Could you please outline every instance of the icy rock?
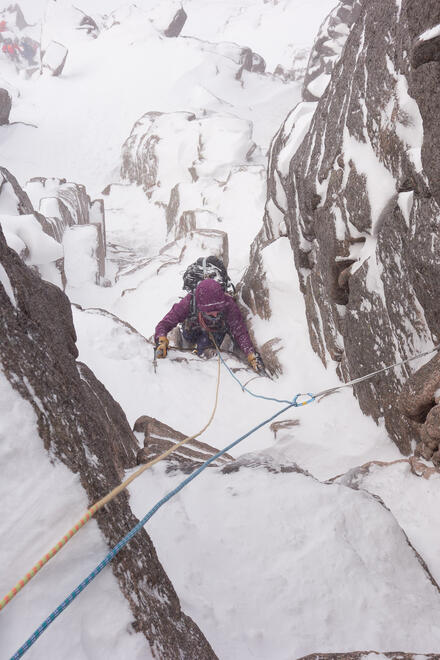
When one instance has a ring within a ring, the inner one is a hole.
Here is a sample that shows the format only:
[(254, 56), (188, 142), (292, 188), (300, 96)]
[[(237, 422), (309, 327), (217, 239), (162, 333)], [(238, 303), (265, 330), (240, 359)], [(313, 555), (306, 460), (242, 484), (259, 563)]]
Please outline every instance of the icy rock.
[(129, 137), (123, 145), (121, 175), (123, 179), (142, 185), (147, 193), (156, 192), (166, 204), (173, 188), (179, 182), (191, 182), (199, 176), (220, 177), (228, 174), (232, 164), (240, 163), (247, 160), (255, 147), (252, 138), (252, 123), (233, 116), (214, 113), (200, 116), (186, 112), (163, 113), (157, 112), (148, 112), (135, 124)]
[(4, 125), (9, 123), (9, 117), (12, 104), (12, 100), (7, 90), (0, 87), (0, 125)]
[[(4, 286), (0, 285), (0, 307), (2, 311), (0, 329), (0, 360), (3, 372), (18, 394), (32, 406), (38, 421), (38, 433), (47, 452), (47, 461), (60, 461), (78, 476), (90, 503), (97, 501), (124, 479), (126, 470), (135, 467), (138, 443), (121, 408), (87, 366), (77, 362), (76, 338), (69, 299), (58, 288), (45, 282), (22, 263), (18, 256), (8, 248), (0, 230), (0, 263), (7, 274), (16, 302), (15, 308)], [(134, 629), (144, 634), (152, 649), (161, 648), (161, 657), (216, 658), (215, 654), (201, 632), (190, 618), (183, 613), (177, 596), (157, 557), (154, 546), (143, 528), (130, 542), (130, 552), (121, 552), (114, 561), (112, 567), (120, 588), (131, 609)], [(128, 494), (124, 491), (95, 518), (110, 550), (138, 522), (131, 512)], [(21, 604), (26, 617), (26, 598)]]
[(99, 199), (92, 202), (83, 185), (69, 182), (64, 179), (36, 177), (27, 182), (26, 190), (34, 205), (39, 207), (40, 220), (46, 232), (61, 243), (65, 231), (70, 227), (77, 225), (93, 226), (97, 234), (97, 249), (96, 254), (98, 261), (98, 270), (100, 278), (105, 275), (106, 236), (105, 229), (105, 217), (103, 200)]
[(58, 76), (62, 73), (68, 54), (68, 49), (63, 45), (55, 41), (51, 41), (41, 55), (43, 69), (50, 71), (52, 76)]
[(284, 81), (300, 81), (304, 79), (307, 69), (308, 60), (310, 55), (309, 49), (303, 48), (298, 48), (293, 51), (292, 63), (290, 67), (280, 64), (277, 65), (274, 71), (274, 75), (281, 77)]
[(34, 209), (28, 196), (23, 190), (14, 176), (5, 168), (0, 166), (0, 212), (8, 214), (27, 215), (33, 213)]
[(339, 59), (351, 28), (359, 16), (361, 7), (361, 0), (340, 0), (339, 4), (329, 14), (321, 26), (310, 55), (303, 86), (303, 98), (307, 101), (316, 101), (322, 96), (330, 79), (331, 72)]
[[(136, 420), (133, 430), (144, 434), (144, 447), (137, 454), (137, 463), (145, 463), (156, 458), (176, 444), (185, 439), (185, 435), (152, 417), (144, 415)], [(192, 440), (180, 447), (165, 459), (169, 464), (167, 470), (178, 469), (190, 473), (219, 451), (210, 445), (196, 440)], [(215, 467), (221, 467), (233, 460), (229, 454), (225, 454), (210, 464)]]
[[(268, 197), (263, 227), (251, 249), (253, 259), (278, 238), (284, 222), (287, 227), (306, 308), (311, 344), (324, 363), (338, 362), (341, 377), (347, 381), (426, 350), (440, 335), (440, 311), (436, 301), (440, 298), (440, 208), (437, 201), (440, 197), (440, 121), (435, 121), (440, 111), (440, 91), (431, 66), (410, 70), (409, 53), (411, 43), (424, 27), (440, 21), (440, 6), (434, 0), (402, 9), (408, 20), (402, 20), (398, 6), (374, 0), (364, 5), (361, 16), (350, 27), (350, 40), (346, 40), (339, 63), (314, 114), (300, 116), (294, 111), (289, 115), (271, 145), (268, 181)], [(407, 377), (415, 368), (414, 362), (403, 369), (390, 370), (383, 376), (353, 388), (364, 413), (385, 421), (386, 428), (402, 452), (410, 453), (412, 441), (420, 439), (416, 426), (398, 410), (397, 398)], [(264, 289), (268, 289), (267, 281), (253, 276), (251, 268), (245, 277), (243, 293), (249, 306), (256, 303), (265, 313)], [(400, 191), (413, 192), (410, 204), (403, 204)], [(342, 2), (336, 12), (350, 9)]]

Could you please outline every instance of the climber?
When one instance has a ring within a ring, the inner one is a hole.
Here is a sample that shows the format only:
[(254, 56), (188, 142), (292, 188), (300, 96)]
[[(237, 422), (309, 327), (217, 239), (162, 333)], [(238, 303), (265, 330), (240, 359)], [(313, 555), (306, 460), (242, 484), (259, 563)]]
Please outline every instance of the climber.
[(29, 65), (35, 65), (36, 63), (35, 59), (34, 59), (38, 49), (38, 44), (28, 37), (26, 37), (21, 40), (20, 45), (23, 56), (27, 61)]
[(207, 357), (214, 347), (209, 335), (211, 332), (217, 345), (220, 346), (226, 334), (229, 334), (246, 356), (249, 363), (255, 372), (264, 374), (264, 366), (260, 356), (255, 350), (251, 341), (239, 308), (232, 296), (224, 292), (220, 283), (213, 279), (203, 279), (197, 286), (194, 293), (190, 292), (179, 302), (173, 305), (171, 309), (159, 323), (155, 330), (156, 358), (164, 358), (167, 354), (168, 344), (167, 333), (181, 322), (183, 338), (195, 346), (194, 352), (198, 355)]
[(11, 60), (18, 62), (19, 58), (20, 48), (19, 48), (17, 40), (14, 42), (9, 38), (4, 41), (4, 43), (2, 47), (2, 51), (6, 54), (8, 54)]
[(5, 20), (1, 20), (3, 21), (0, 21), (0, 32), (5, 32), (7, 29), (7, 24)]

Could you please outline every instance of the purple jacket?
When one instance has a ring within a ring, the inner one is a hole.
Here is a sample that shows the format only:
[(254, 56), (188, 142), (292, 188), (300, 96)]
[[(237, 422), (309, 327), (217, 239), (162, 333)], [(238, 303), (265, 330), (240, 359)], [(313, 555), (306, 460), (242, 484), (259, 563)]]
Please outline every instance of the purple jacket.
[[(219, 283), (214, 280), (208, 279), (199, 283), (195, 293), (197, 307), (198, 311), (202, 311), (217, 310), (222, 312), (232, 337), (242, 351), (247, 355), (255, 352), (242, 316), (238, 306), (232, 297), (224, 293)], [(191, 304), (192, 294), (188, 293), (181, 301), (173, 305), (171, 309), (159, 323), (156, 327), (155, 332), (155, 339), (161, 336), (166, 336), (178, 323), (182, 323), (191, 314)]]

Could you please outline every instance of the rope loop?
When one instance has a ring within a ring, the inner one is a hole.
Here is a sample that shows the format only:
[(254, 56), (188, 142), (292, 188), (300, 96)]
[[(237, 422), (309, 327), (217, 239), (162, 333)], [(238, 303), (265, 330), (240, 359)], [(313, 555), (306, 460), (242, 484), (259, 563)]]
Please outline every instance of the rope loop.
[[(292, 400), (292, 404), (294, 407), (298, 407), (306, 405), (311, 403), (315, 401), (317, 399), (316, 398), (313, 394), (309, 393), (299, 393), (295, 395), (295, 396)], [(310, 398), (303, 401), (298, 401), (299, 397), (308, 397)]]

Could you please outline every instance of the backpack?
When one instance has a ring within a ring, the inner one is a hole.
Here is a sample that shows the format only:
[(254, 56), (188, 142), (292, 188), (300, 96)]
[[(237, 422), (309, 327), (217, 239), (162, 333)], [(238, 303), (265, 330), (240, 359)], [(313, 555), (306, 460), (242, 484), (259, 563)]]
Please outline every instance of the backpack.
[(200, 281), (208, 278), (213, 279), (220, 283), (224, 291), (233, 296), (235, 295), (235, 288), (227, 273), (227, 271), (221, 259), (213, 256), (199, 258), (187, 268), (183, 276), (183, 288), (187, 291), (194, 293), (196, 288)]
[(195, 298), (195, 290), (197, 286), (202, 280), (207, 278), (214, 279), (220, 283), (225, 292), (234, 297), (236, 293), (235, 287), (229, 277), (225, 266), (220, 258), (212, 256), (206, 257), (199, 257), (196, 261), (187, 268), (183, 276), (183, 288), (192, 294), (191, 307), (191, 311), (190, 316), (193, 317), (197, 316), (197, 308)]

